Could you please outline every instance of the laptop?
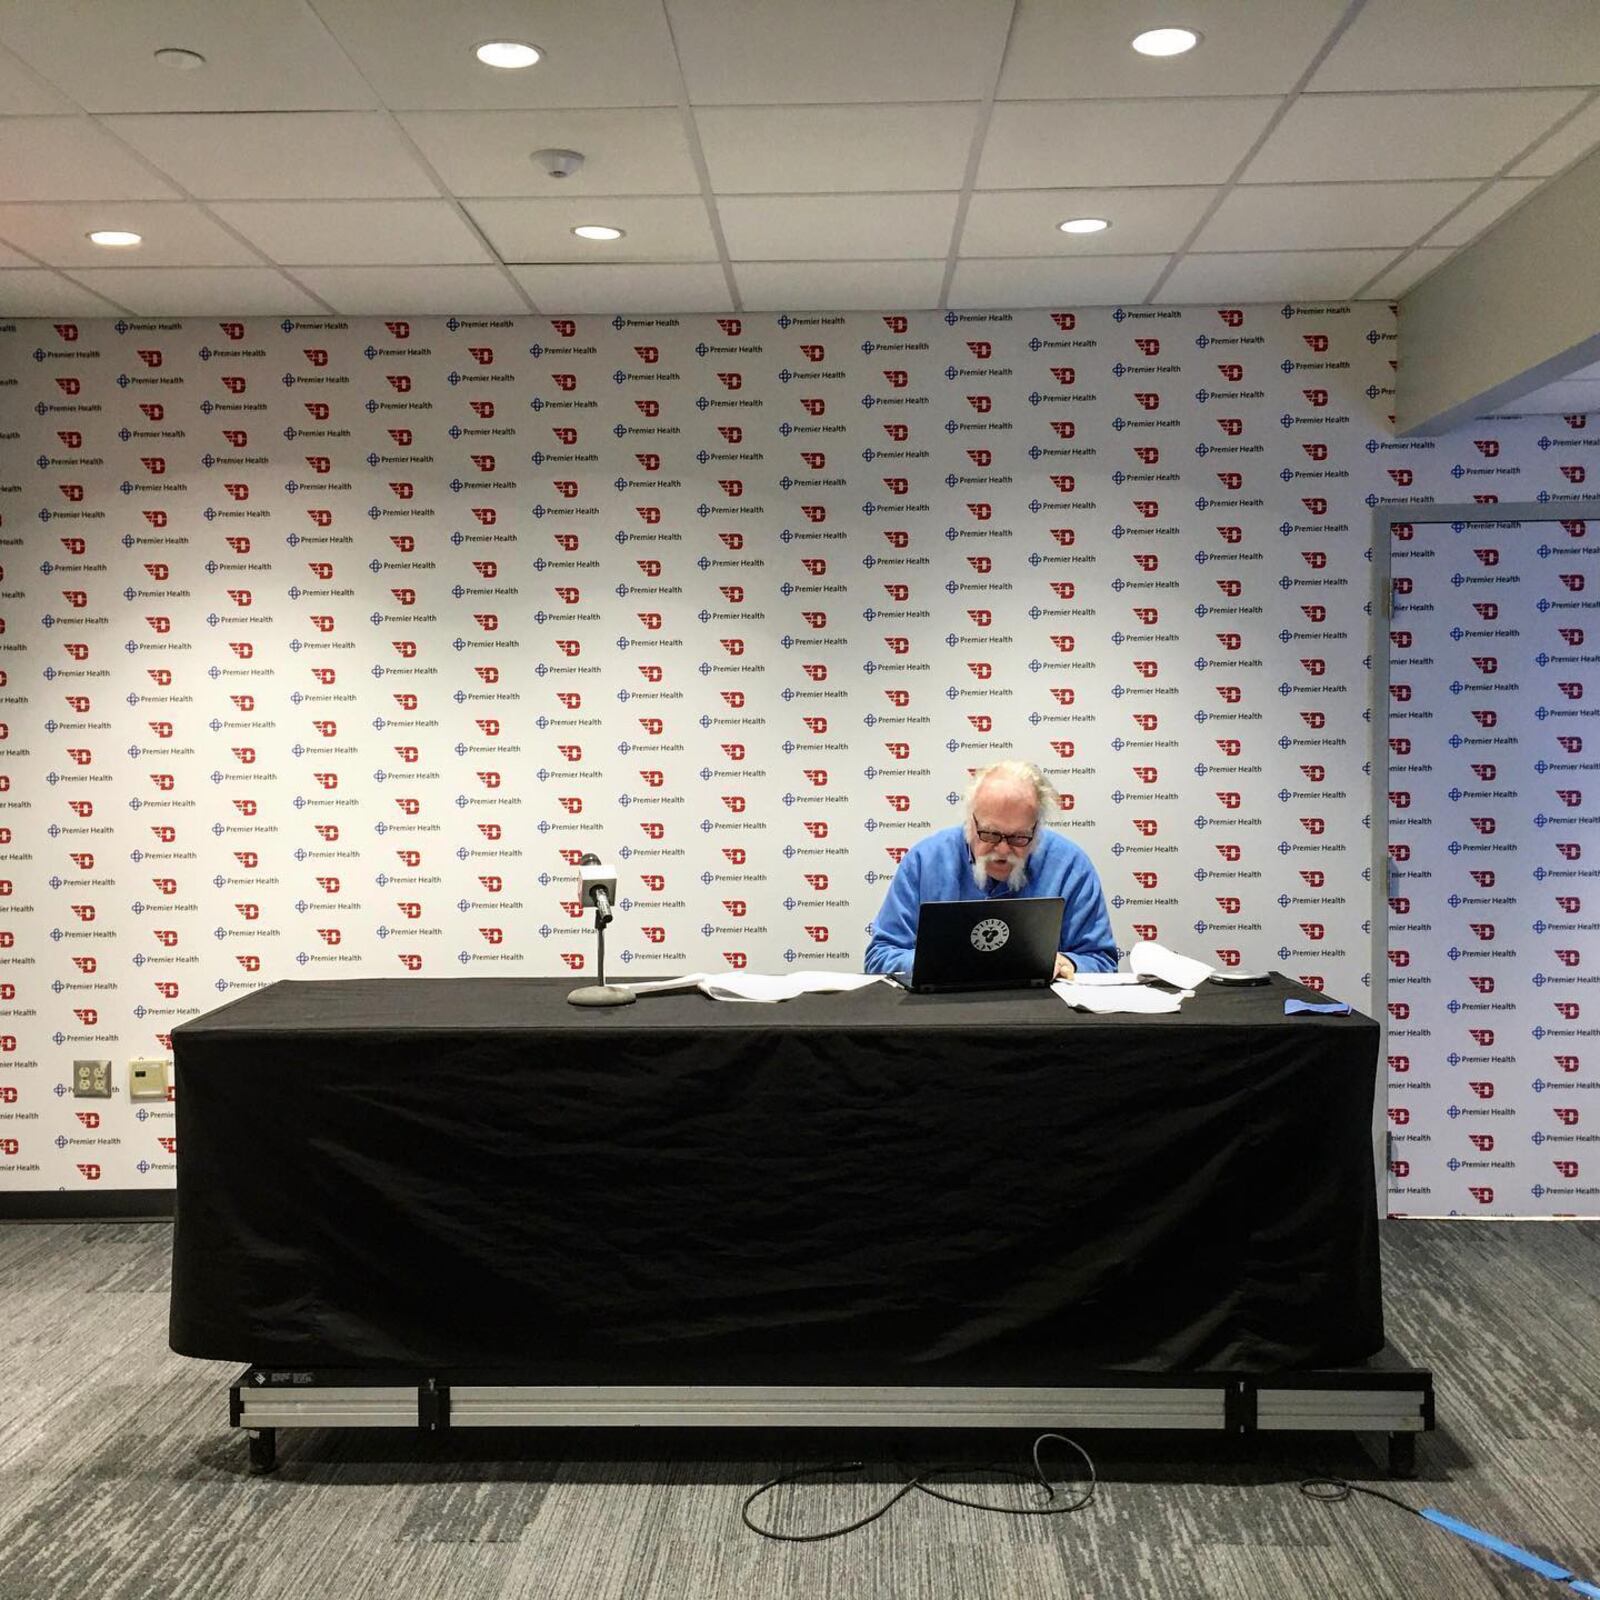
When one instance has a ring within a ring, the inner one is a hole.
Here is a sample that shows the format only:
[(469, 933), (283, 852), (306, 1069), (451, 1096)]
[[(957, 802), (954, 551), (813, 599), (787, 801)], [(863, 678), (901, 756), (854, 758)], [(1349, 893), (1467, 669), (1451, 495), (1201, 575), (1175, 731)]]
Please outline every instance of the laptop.
[(920, 909), (912, 973), (895, 973), (895, 979), (916, 993), (1048, 986), (1052, 982), (1065, 909), (1064, 898), (1012, 898), (923, 902)]

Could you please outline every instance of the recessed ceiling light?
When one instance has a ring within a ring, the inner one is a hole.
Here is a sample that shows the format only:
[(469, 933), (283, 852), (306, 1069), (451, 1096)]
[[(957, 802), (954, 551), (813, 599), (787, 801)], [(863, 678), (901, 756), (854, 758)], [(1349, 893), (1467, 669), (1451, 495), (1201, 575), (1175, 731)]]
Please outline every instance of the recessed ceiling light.
[(1089, 217), (1065, 220), (1058, 225), (1059, 230), (1071, 234), (1091, 234), (1106, 230), (1110, 225), (1108, 219)]
[(528, 43), (513, 41), (490, 41), (478, 45), (474, 52), (479, 61), (488, 66), (509, 70), (527, 68), (541, 60), (541, 51)]
[(176, 47), (165, 47), (154, 51), (154, 59), (173, 70), (184, 71), (192, 71), (204, 66), (207, 62), (203, 55), (192, 50)]
[(142, 237), (139, 233), (123, 230), (108, 229), (91, 231), (87, 236), (92, 242), (102, 247), (113, 248), (129, 248), (139, 245), (142, 241)]
[(1131, 41), (1133, 50), (1154, 57), (1166, 57), (1182, 54), (1194, 48), (1200, 41), (1200, 35), (1192, 29), (1176, 27), (1166, 27), (1145, 31)]
[(576, 236), (587, 240), (610, 241), (624, 237), (624, 230), (604, 225), (578, 225), (571, 230)]

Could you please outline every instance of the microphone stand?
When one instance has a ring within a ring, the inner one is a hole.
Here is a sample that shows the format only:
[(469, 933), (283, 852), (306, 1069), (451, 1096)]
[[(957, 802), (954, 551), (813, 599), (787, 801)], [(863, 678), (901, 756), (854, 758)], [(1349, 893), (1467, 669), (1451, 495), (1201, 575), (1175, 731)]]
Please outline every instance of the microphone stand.
[(567, 999), (570, 1004), (588, 1007), (619, 1006), (636, 1003), (637, 996), (632, 990), (622, 986), (606, 984), (604, 976), (604, 928), (613, 918), (608, 895), (603, 888), (596, 887), (593, 892), (598, 952), (598, 984), (581, 987), (568, 993)]

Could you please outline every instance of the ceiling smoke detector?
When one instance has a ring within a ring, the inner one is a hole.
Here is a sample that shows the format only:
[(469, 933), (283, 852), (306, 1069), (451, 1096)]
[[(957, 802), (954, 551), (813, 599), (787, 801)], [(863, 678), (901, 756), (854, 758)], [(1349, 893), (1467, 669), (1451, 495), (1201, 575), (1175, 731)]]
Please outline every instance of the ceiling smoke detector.
[(531, 160), (552, 179), (561, 180), (575, 175), (584, 164), (585, 156), (576, 150), (561, 148), (544, 148), (532, 153)]

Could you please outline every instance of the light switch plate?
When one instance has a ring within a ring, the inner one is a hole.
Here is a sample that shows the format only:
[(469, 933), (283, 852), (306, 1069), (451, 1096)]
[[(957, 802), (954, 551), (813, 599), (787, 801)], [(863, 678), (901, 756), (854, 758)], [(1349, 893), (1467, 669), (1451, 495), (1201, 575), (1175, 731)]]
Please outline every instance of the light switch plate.
[(129, 1091), (131, 1099), (165, 1099), (167, 1095), (169, 1062), (164, 1058), (142, 1058), (129, 1061)]

